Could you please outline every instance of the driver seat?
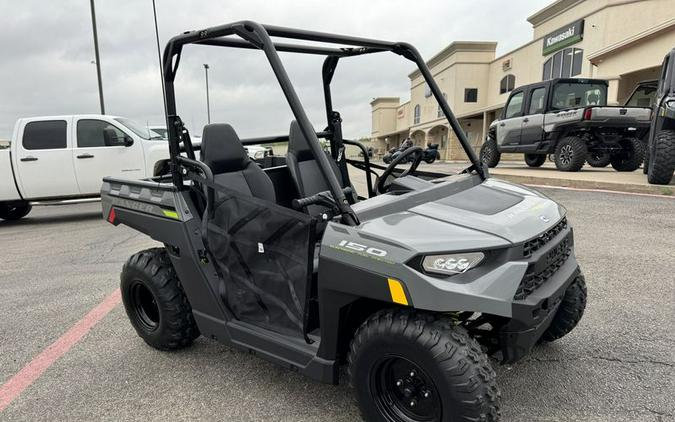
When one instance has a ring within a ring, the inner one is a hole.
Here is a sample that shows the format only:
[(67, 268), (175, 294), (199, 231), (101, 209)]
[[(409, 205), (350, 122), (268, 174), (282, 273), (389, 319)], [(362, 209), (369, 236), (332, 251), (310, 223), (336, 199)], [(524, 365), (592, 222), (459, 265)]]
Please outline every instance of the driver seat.
[[(289, 135), (288, 149), (286, 157), (288, 168), (298, 193), (301, 198), (307, 197), (330, 189), (328, 183), (323, 176), (318, 163), (314, 158), (307, 139), (305, 138), (297, 121), (292, 121), (290, 126)], [(329, 161), (332, 170), (340, 184), (342, 184), (342, 176), (337, 164), (333, 158), (329, 157)], [(310, 205), (307, 210), (312, 214), (319, 213), (324, 207), (316, 205)]]
[(264, 171), (254, 162), (250, 158), (233, 128), (228, 124), (209, 124), (204, 127), (200, 152), (200, 160), (210, 167), (213, 173), (215, 183), (243, 194), (272, 202), (277, 202), (273, 183)]

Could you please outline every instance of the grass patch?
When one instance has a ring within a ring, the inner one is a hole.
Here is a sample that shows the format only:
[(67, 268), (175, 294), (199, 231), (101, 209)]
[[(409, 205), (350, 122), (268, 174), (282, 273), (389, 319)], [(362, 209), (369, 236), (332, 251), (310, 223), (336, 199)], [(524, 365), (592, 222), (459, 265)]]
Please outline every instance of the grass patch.
[(662, 195), (671, 196), (672, 196), (674, 192), (673, 191), (671, 188), (665, 187), (666, 188), (661, 188), (661, 191)]

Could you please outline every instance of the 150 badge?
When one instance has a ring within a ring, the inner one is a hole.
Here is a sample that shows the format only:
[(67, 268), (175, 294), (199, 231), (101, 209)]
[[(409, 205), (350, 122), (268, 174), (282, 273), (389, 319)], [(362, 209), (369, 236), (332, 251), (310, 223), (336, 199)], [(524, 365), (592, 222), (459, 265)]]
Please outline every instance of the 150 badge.
[(365, 253), (377, 257), (384, 257), (387, 255), (387, 251), (354, 242), (343, 240), (339, 242), (338, 246), (353, 251)]

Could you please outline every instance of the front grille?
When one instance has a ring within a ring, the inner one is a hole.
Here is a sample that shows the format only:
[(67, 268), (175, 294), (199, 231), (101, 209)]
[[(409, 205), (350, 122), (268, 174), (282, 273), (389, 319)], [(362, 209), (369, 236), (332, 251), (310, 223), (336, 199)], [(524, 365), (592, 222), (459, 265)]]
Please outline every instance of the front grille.
[(546, 261), (546, 266), (538, 272), (535, 272), (536, 263), (530, 265), (514, 296), (514, 300), (524, 300), (533, 292), (546, 282), (567, 260), (571, 253), (571, 245), (570, 236), (566, 236), (562, 241), (539, 259)]
[(550, 240), (556, 237), (560, 232), (564, 231), (567, 227), (567, 221), (565, 216), (560, 222), (553, 227), (542, 234), (535, 238), (525, 242), (523, 246), (523, 257), (528, 258), (536, 251), (547, 244)]

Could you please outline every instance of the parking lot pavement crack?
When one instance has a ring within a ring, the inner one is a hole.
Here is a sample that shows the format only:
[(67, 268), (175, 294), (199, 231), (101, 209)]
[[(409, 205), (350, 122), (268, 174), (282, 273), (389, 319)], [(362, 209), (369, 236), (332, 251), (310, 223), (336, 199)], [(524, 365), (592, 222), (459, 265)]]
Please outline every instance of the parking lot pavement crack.
[(671, 367), (675, 367), (675, 363), (650, 359), (638, 360), (631, 360), (614, 357), (596, 356), (570, 356), (572, 357), (560, 358), (548, 358), (532, 357), (528, 360), (540, 362), (559, 362), (570, 361), (593, 360), (602, 360), (612, 362), (617, 362), (627, 364), (650, 364)]
[(661, 419), (661, 417), (665, 417), (672, 418), (675, 414), (670, 413), (657, 410), (655, 410), (646, 406), (642, 406), (643, 408), (644, 409), (653, 414), (658, 416), (659, 421), (664, 420), (666, 419)]

